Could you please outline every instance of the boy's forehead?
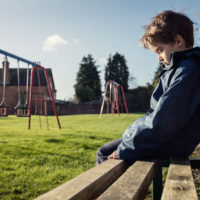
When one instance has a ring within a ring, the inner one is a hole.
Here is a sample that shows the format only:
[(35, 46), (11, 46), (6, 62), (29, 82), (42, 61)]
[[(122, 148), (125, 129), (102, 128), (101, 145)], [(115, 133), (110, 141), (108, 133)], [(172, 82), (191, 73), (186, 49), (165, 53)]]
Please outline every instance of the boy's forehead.
[(149, 43), (148, 45), (151, 50), (155, 52), (159, 49), (162, 48), (162, 44), (160, 43)]

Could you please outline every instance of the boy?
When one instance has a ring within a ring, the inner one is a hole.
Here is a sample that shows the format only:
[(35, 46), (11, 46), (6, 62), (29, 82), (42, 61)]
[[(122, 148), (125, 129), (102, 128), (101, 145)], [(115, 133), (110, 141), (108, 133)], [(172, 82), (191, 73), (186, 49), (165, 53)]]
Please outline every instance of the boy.
[(130, 164), (141, 158), (156, 157), (164, 158), (176, 156), (181, 157), (190, 156), (200, 141), (200, 47), (193, 48), (194, 39), (193, 36), (193, 22), (186, 16), (180, 13), (169, 11), (164, 11), (152, 19), (152, 21), (145, 29), (145, 33), (140, 42), (144, 48), (150, 49), (158, 55), (158, 60), (165, 65), (160, 75), (160, 79), (158, 84), (152, 95), (150, 109), (144, 117), (140, 118), (127, 128), (123, 134), (122, 138), (102, 146), (98, 151), (97, 156), (97, 165), (108, 159), (122, 159), (130, 163)]

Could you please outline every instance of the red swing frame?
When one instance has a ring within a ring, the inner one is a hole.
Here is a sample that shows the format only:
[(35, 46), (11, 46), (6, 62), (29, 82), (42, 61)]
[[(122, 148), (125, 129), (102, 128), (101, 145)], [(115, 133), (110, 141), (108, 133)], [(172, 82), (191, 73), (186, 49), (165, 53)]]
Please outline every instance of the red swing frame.
[[(55, 116), (56, 116), (58, 127), (61, 128), (60, 122), (58, 116), (58, 114), (56, 108), (55, 103), (49, 81), (47, 70), (43, 67), (39, 65), (35, 66), (33, 66), (31, 73), (30, 91), (29, 100), (29, 120), (28, 129), (32, 128), (31, 127), (31, 123), (32, 105), (33, 101), (37, 101), (38, 103), (39, 112), (38, 113), (40, 118), (40, 106), (39, 102), (44, 102), (46, 103), (48, 101), (52, 103), (53, 108)], [(39, 69), (40, 69), (44, 72), (47, 85), (48, 90), (50, 97), (50, 99), (43, 99), (42, 96), (41, 85), (39, 73)], [(39, 88), (40, 98), (38, 99), (33, 99), (33, 90), (34, 72), (36, 69), (37, 71), (38, 82)], [(41, 127), (41, 120), (40, 122), (40, 129)], [(47, 110), (46, 112), (46, 117), (47, 115)]]
[[(121, 110), (123, 113), (123, 104), (125, 107), (126, 112), (128, 115), (128, 109), (126, 100), (124, 92), (123, 86), (119, 84), (114, 81), (110, 80), (109, 79), (106, 83), (105, 92), (104, 91), (104, 96), (100, 112), (100, 118), (102, 117), (104, 105), (106, 100), (107, 106), (107, 113), (109, 113), (109, 103), (111, 103), (111, 110), (113, 116), (114, 114), (114, 110), (116, 106), (117, 110), (118, 116), (120, 116), (119, 105), (121, 106)], [(108, 86), (113, 87), (114, 94), (113, 95), (113, 100), (112, 97), (112, 92), (110, 89), (110, 98), (108, 99), (106, 98), (108, 87)], [(124, 105), (122, 102), (121, 104), (121, 99), (120, 94), (122, 94)]]

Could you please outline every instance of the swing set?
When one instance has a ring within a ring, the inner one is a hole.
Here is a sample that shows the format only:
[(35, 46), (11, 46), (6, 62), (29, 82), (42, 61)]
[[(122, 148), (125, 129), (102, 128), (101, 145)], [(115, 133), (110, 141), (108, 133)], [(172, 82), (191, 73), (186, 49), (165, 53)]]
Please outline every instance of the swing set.
[[(0, 54), (6, 55), (3, 64), (3, 95), (2, 100), (0, 104), (0, 116), (4, 117), (8, 116), (8, 106), (6, 102), (5, 94), (6, 90), (6, 65), (8, 61), (7, 57), (15, 58), (13, 59), (17, 60), (17, 81), (18, 97), (18, 101), (16, 106), (14, 107), (16, 111), (17, 117), (22, 117), (29, 116), (28, 129), (32, 128), (31, 127), (31, 120), (33, 101), (38, 103), (37, 104), (38, 112), (40, 124), (40, 129), (41, 127), (41, 123), (40, 116), (42, 104), (44, 103), (45, 110), (45, 114), (47, 119), (47, 126), (49, 129), (48, 122), (48, 117), (47, 102), (51, 102), (57, 121), (58, 127), (61, 128), (61, 127), (56, 108), (52, 90), (50, 86), (47, 70), (43, 67), (36, 63), (32, 62), (20, 57), (5, 51), (1, 50), (0, 49)], [(20, 88), (20, 69), (19, 62), (22, 62), (28, 64), (28, 66), (26, 72), (26, 89), (25, 102), (23, 105), (22, 101), (22, 98)], [(41, 75), (40, 71), (42, 71), (45, 77), (47, 90), (49, 94), (49, 98), (45, 95), (43, 99), (42, 94), (42, 92), (40, 76)], [(35, 71), (37, 75), (38, 87), (39, 98), (33, 98), (34, 77), (35, 73)], [(30, 76), (29, 69), (29, 65), (32, 65), (31, 76), (31, 78)], [(30, 92), (29, 89), (29, 84), (30, 86)], [(30, 81), (29, 82), (29, 77), (30, 77)]]
[[(114, 81), (110, 80), (109, 79), (106, 83), (106, 85), (104, 95), (100, 112), (100, 118), (102, 117), (105, 101), (107, 104), (107, 113), (109, 113), (109, 109), (111, 104), (111, 111), (113, 116), (115, 111), (116, 109), (119, 117), (120, 115), (120, 109), (121, 107), (121, 112), (123, 112), (123, 107), (125, 107), (126, 112), (128, 115), (128, 109), (124, 92), (123, 87), (123, 86), (119, 84)], [(121, 94), (123, 98), (123, 103), (121, 100)]]

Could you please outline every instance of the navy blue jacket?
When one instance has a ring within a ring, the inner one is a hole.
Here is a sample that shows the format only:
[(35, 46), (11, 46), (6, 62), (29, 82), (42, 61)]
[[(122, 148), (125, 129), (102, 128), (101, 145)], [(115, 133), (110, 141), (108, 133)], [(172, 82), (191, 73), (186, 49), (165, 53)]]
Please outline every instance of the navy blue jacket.
[(161, 73), (160, 79), (158, 84), (152, 95), (151, 99), (150, 110), (144, 117), (138, 119), (131, 125), (127, 128), (122, 137), (122, 141), (118, 147), (117, 151), (120, 158), (129, 162), (133, 162), (141, 158), (148, 157), (165, 157), (188, 156), (192, 153), (197, 145), (200, 141), (200, 48), (197, 47), (192, 49), (171, 54), (171, 61), (170, 66), (165, 67)]

